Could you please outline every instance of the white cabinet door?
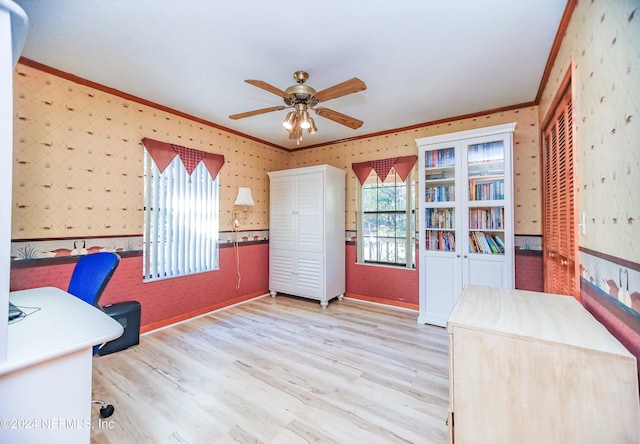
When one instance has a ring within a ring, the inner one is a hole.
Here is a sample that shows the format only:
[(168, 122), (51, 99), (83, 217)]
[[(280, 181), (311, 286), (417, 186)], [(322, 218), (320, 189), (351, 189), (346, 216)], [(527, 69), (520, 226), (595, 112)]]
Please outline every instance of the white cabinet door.
[(423, 262), (420, 266), (425, 278), (424, 284), (425, 288), (420, 296), (420, 314), (418, 322), (441, 326), (445, 326), (446, 322), (455, 303), (457, 296), (462, 289), (460, 259), (454, 254), (443, 254), (439, 256), (431, 255), (424, 256)]
[(507, 270), (507, 264), (503, 258), (499, 257), (495, 258), (488, 255), (485, 257), (475, 255), (467, 258), (465, 262), (464, 285), (479, 285), (493, 287), (511, 288), (509, 281), (510, 274)]
[(270, 281), (269, 286), (271, 291), (297, 295), (317, 299), (322, 299), (324, 294), (324, 255), (320, 253), (298, 252), (290, 250), (286, 250), (270, 249)]
[(323, 252), (323, 216), (324, 194), (322, 191), (324, 188), (323, 174), (319, 172), (315, 173), (302, 174), (296, 177), (295, 183), (296, 203), (295, 213), (296, 241), (295, 249), (299, 251), (318, 252)]
[(270, 261), (269, 286), (270, 290), (290, 294), (295, 293), (295, 277), (294, 273), (295, 267), (295, 257), (290, 250), (281, 250), (273, 248), (270, 248)]
[(324, 292), (324, 258), (322, 253), (297, 252), (296, 264), (294, 273), (295, 277), (296, 287), (295, 294), (312, 298), (317, 299), (323, 298)]
[(294, 191), (295, 177), (279, 177), (271, 179), (270, 190), (270, 216), (269, 237), (270, 247), (280, 249), (293, 249), (295, 244), (294, 240), (295, 232), (295, 227), (294, 223), (296, 219), (294, 215), (295, 209)]
[(323, 191), (324, 182), (322, 173), (309, 173), (295, 176), (272, 178), (270, 189), (270, 244), (273, 248), (286, 249), (314, 252), (323, 252)]

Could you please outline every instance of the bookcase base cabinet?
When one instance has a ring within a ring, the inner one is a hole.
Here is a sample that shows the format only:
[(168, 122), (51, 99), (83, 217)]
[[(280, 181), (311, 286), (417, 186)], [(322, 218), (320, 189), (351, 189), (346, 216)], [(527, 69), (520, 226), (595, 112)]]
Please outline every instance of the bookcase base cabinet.
[(510, 444), (567, 443), (640, 443), (640, 409), (636, 360), (574, 297), (470, 285), (461, 293), (447, 323), (450, 352), (450, 412), (448, 420), (451, 441), (457, 444), (476, 443)]

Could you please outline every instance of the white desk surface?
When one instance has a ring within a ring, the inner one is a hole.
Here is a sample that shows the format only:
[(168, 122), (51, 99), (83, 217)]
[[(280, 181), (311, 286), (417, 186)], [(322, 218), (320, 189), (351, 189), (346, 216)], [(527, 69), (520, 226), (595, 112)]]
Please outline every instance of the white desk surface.
[(118, 338), (124, 331), (122, 325), (103, 312), (72, 295), (62, 290), (52, 287), (44, 287), (13, 292), (9, 293), (9, 300), (28, 315), (24, 318), (8, 325), (7, 350), (7, 361), (0, 365), (0, 376), (72, 353)]

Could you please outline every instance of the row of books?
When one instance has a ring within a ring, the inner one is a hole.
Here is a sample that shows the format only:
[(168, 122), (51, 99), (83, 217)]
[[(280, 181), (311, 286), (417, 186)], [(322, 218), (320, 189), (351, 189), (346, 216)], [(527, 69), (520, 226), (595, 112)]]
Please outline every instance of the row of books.
[(498, 236), (487, 233), (476, 231), (469, 233), (469, 251), (474, 253), (493, 254), (503, 254), (505, 251), (505, 246), (502, 240)]
[(455, 193), (454, 184), (449, 186), (437, 186), (427, 187), (425, 191), (425, 202), (449, 202), (455, 200)]
[(443, 149), (430, 151), (425, 153), (425, 167), (428, 168), (448, 166), (453, 166), (455, 162), (454, 148), (447, 148)]
[(469, 196), (470, 200), (500, 200), (504, 199), (504, 179), (496, 179), (492, 180), (469, 180)]
[(426, 236), (426, 244), (425, 248), (428, 250), (451, 251), (455, 251), (455, 233), (447, 231), (427, 231)]
[(494, 207), (490, 208), (477, 208), (469, 209), (469, 229), (481, 229), (502, 230), (504, 226), (503, 224), (504, 218), (504, 207)]
[(503, 140), (471, 145), (468, 147), (467, 161), (469, 163), (480, 163), (496, 161), (504, 158), (504, 149)]
[(455, 213), (454, 209), (450, 208), (425, 208), (425, 224), (427, 228), (450, 229), (455, 227)]

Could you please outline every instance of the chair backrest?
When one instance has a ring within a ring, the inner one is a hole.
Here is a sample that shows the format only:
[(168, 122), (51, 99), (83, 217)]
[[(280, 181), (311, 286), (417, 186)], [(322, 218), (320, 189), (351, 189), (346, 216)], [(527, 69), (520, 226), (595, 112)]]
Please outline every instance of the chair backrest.
[(99, 299), (121, 260), (119, 254), (108, 252), (99, 252), (81, 256), (74, 269), (67, 291), (71, 294), (94, 306), (98, 306)]

